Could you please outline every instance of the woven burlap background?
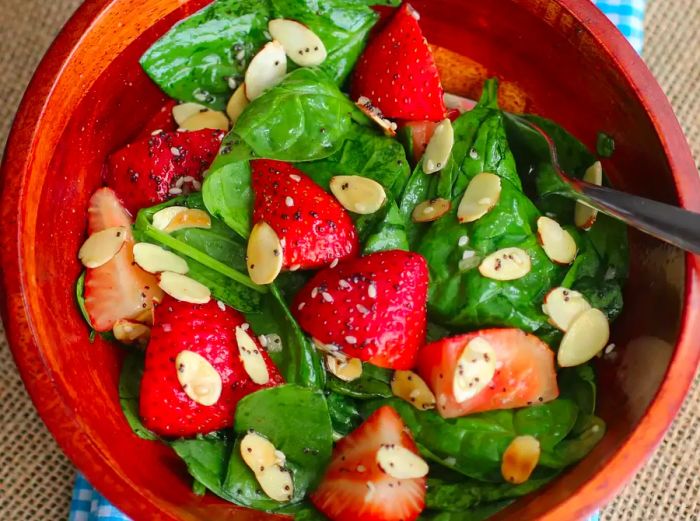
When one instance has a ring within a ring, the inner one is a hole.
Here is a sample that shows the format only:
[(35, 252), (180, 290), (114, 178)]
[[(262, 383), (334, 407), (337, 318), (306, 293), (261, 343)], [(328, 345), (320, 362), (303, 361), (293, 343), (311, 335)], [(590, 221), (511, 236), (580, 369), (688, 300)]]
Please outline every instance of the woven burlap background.
[[(0, 325), (0, 521), (59, 521), (67, 518), (74, 473), (72, 465), (63, 455), (38, 417), (17, 374)], [(700, 521), (700, 461), (697, 450), (700, 445), (700, 385), (697, 380), (681, 413), (654, 457), (616, 499), (603, 510), (603, 520), (653, 520)], [(691, 143), (696, 160), (700, 163), (700, 0), (650, 0), (647, 22), (648, 35), (645, 57), (670, 98)], [(79, 0), (0, 0), (0, 158), (12, 117), (35, 67), (61, 26), (79, 4)]]

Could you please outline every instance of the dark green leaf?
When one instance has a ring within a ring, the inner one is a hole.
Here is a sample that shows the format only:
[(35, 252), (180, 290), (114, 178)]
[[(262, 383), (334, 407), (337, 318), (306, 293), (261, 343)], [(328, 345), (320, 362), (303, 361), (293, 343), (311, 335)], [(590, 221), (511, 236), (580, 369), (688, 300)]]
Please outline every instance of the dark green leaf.
[(195, 495), (199, 496), (203, 496), (207, 493), (206, 492), (207, 489), (205, 485), (195, 478), (193, 480), (192, 486), (192, 490)]
[(329, 377), (327, 384), (328, 389), (336, 393), (350, 397), (362, 399), (389, 398), (393, 396), (390, 384), (393, 373), (392, 370), (381, 368), (368, 363), (364, 363), (361, 377), (350, 382), (343, 381), (333, 376)]
[(362, 418), (357, 408), (355, 400), (347, 396), (328, 391), (326, 399), (334, 431), (337, 435), (344, 436), (348, 434), (361, 424)]
[(485, 504), (471, 509), (467, 511), (458, 512), (454, 512), (427, 510), (420, 515), (418, 521), (485, 521), (498, 512), (504, 509), (511, 504), (514, 500), (503, 500), (497, 502)]
[(120, 374), (119, 385), (119, 398), (121, 407), (126, 420), (134, 433), (142, 439), (151, 440), (159, 439), (156, 435), (144, 426), (139, 415), (139, 404), (140, 384), (143, 372), (144, 362), (144, 356), (138, 352), (133, 352), (128, 354), (124, 360)]
[(604, 158), (610, 158), (614, 154), (615, 148), (615, 141), (613, 137), (603, 132), (599, 132), (597, 137), (596, 148), (598, 155)]
[(408, 250), (409, 248), (405, 222), (395, 202), (389, 201), (381, 211), (383, 216), (370, 228), (370, 232), (366, 239), (360, 241), (364, 244), (363, 251), (365, 255), (375, 252), (393, 250)]
[(222, 484), (227, 471), (227, 464), (231, 451), (232, 443), (228, 434), (223, 432), (219, 432), (191, 439), (179, 439), (171, 442), (171, 446), (178, 456), (183, 459), (191, 476), (200, 483), (215, 494), (229, 501), (234, 501)]

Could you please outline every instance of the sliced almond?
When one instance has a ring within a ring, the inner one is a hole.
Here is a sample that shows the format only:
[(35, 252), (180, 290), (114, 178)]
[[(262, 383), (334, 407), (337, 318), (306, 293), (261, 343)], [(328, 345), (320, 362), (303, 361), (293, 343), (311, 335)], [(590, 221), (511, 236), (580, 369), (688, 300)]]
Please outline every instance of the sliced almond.
[(503, 455), (501, 466), (501, 472), (504, 479), (510, 483), (515, 484), (521, 484), (526, 482), (530, 477), (539, 462), (541, 450), (539, 441), (535, 437), (528, 435), (518, 436), (512, 440)]
[(209, 406), (213, 405), (219, 400), (222, 389), (222, 382), (221, 377), (211, 363), (199, 354), (192, 351), (184, 350), (177, 355), (175, 361), (175, 365), (179, 382), (187, 396), (200, 405)]
[(331, 374), (344, 381), (349, 382), (356, 380), (362, 376), (363, 368), (361, 360), (357, 358), (341, 357), (328, 354), (325, 358), (326, 367)]
[(272, 38), (280, 42), (284, 48), (288, 57), (295, 63), (300, 66), (305, 67), (318, 66), (327, 58), (327, 52), (324, 43), (314, 32), (304, 25), (294, 20), (286, 19), (274, 19), (268, 22), (268, 30)]
[(352, 212), (363, 215), (371, 214), (379, 210), (386, 200), (386, 194), (382, 185), (371, 179), (364, 177), (363, 176), (335, 176), (330, 179), (330, 190), (343, 207)]
[(223, 112), (210, 110), (206, 110), (194, 114), (188, 118), (180, 125), (180, 129), (190, 131), (195, 131), (207, 129), (217, 129), (227, 131), (229, 128), (229, 119)]
[(150, 327), (154, 325), (154, 312), (155, 306), (150, 306), (144, 309), (137, 315), (133, 317), (133, 321), (146, 325)]
[(409, 403), (419, 410), (427, 410), (435, 408), (436, 400), (435, 396), (422, 378), (414, 372), (405, 370), (396, 370), (392, 377), (391, 384), (391, 389), (393, 394)]
[(444, 167), (449, 159), (454, 143), (454, 132), (450, 119), (445, 119), (436, 126), (432, 136), (426, 148), (422, 165), (423, 172), (427, 174), (432, 174), (439, 171)]
[(605, 314), (600, 310), (593, 308), (582, 313), (571, 323), (560, 344), (557, 356), (558, 363), (562, 367), (568, 367), (580, 365), (590, 360), (604, 349), (608, 343), (610, 334), (609, 323)]
[[(162, 231), (170, 233), (183, 229), (192, 228), (211, 229), (211, 218), (207, 212), (197, 209), (186, 208), (185, 210), (176, 213)], [(154, 216), (154, 223), (155, 221), (155, 214)]]
[(483, 259), (479, 266), (480, 273), (485, 277), (496, 280), (503, 281), (515, 280), (523, 277), (529, 273), (531, 269), (531, 259), (526, 251), (516, 247), (511, 247), (499, 250), (489, 255)]
[(544, 303), (542, 307), (543, 312), (549, 317), (551, 323), (559, 329), (565, 332), (569, 329), (573, 321), (583, 313), (591, 309), (590, 305), (582, 294), (576, 291), (566, 288), (558, 287), (553, 289), (545, 296)]
[(210, 301), (211, 297), (211, 292), (207, 287), (195, 280), (182, 274), (167, 271), (158, 274), (158, 285), (167, 294), (180, 301), (196, 304), (204, 304)]
[(121, 249), (129, 236), (129, 230), (125, 227), (113, 227), (91, 234), (80, 248), (78, 256), (84, 266), (88, 268), (96, 268), (105, 264), (111, 260)]
[(287, 60), (284, 48), (280, 42), (276, 41), (271, 41), (266, 44), (252, 59), (245, 73), (246, 95), (250, 101), (254, 100), (261, 95), (264, 91), (277, 85), (285, 75), (287, 71)]
[(419, 203), (412, 212), (412, 218), (414, 222), (431, 222), (438, 219), (450, 211), (451, 207), (451, 203), (449, 200), (442, 198), (436, 198)]
[[(586, 230), (590, 229), (593, 225), (597, 217), (598, 211), (594, 209), (582, 202), (577, 202), (575, 206), (574, 217), (574, 221), (577, 227)], [(583, 177), (583, 181), (599, 186), (602, 186), (603, 174), (601, 162), (597, 160), (592, 166), (588, 168)]]
[(136, 344), (142, 346), (147, 345), (150, 335), (150, 327), (135, 320), (121, 319), (115, 322), (112, 331), (116, 339), (120, 342), (126, 344)]
[(283, 247), (274, 229), (265, 222), (261, 221), (254, 225), (249, 238), (247, 248), (247, 257), (248, 271), (251, 278), (256, 284), (269, 284), (273, 282), (279, 274), (281, 270), (283, 261)]
[(171, 222), (175, 216), (184, 211), (188, 210), (188, 208), (183, 206), (169, 206), (158, 211), (153, 215), (152, 222), (153, 227), (159, 230), (164, 230)]
[(499, 176), (491, 173), (479, 173), (470, 181), (458, 207), (457, 215), (459, 222), (463, 223), (474, 222), (483, 216), (496, 206), (500, 198), (501, 190), (501, 180)]
[(143, 269), (150, 273), (158, 273), (168, 271), (185, 275), (188, 271), (188, 266), (186, 261), (177, 255), (157, 245), (148, 243), (136, 243), (133, 248), (134, 261)]
[(545, 216), (543, 216), (537, 219), (538, 237), (541, 245), (548, 257), (554, 262), (560, 264), (570, 264), (575, 259), (577, 252), (577, 246), (575, 241), (569, 232), (565, 230), (554, 220)]
[(246, 95), (246, 90), (245, 83), (242, 83), (235, 91), (229, 100), (226, 108), (226, 112), (233, 126), (235, 124), (238, 118), (248, 104), (248, 99)]
[(333, 344), (326, 344), (320, 341), (315, 338), (311, 338), (316, 349), (326, 354), (338, 357), (343, 357), (340, 346)]
[(456, 400), (462, 402), (471, 399), (482, 391), (492, 380), (496, 370), (497, 361), (495, 351), (488, 341), (482, 337), (475, 337), (470, 340), (464, 348), (457, 362), (453, 378), (453, 393)]
[(235, 328), (236, 341), (238, 345), (239, 355), (241, 361), (246, 372), (253, 382), (258, 385), (265, 385), (269, 380), (269, 374), (265, 360), (262, 355), (258, 346), (245, 328), (239, 326)]
[(376, 453), (376, 461), (381, 470), (392, 477), (399, 479), (412, 479), (424, 477), (428, 474), (429, 468), (427, 463), (419, 456), (410, 450), (402, 446), (394, 444), (389, 445), (383, 444)]
[(280, 465), (273, 465), (267, 467), (261, 472), (255, 474), (257, 480), (265, 494), (275, 501), (286, 502), (291, 500), (294, 492), (292, 475), (290, 470)]
[(447, 109), (455, 109), (462, 113), (470, 111), (477, 105), (476, 101), (453, 94), (445, 92), (443, 98), (445, 105)]
[(367, 116), (377, 124), (384, 132), (388, 136), (393, 137), (396, 135), (397, 125), (396, 123), (384, 117), (382, 111), (372, 103), (370, 99), (364, 96), (360, 96), (356, 102), (356, 106)]
[(250, 431), (242, 438), (240, 446), (240, 452), (243, 460), (251, 469), (255, 474), (263, 471), (265, 467), (271, 466), (280, 463), (280, 458), (278, 457), (276, 448), (268, 439), (255, 432)]
[(174, 106), (172, 110), (172, 115), (176, 123), (180, 126), (188, 119), (196, 114), (210, 110), (203, 105), (192, 102), (186, 102)]

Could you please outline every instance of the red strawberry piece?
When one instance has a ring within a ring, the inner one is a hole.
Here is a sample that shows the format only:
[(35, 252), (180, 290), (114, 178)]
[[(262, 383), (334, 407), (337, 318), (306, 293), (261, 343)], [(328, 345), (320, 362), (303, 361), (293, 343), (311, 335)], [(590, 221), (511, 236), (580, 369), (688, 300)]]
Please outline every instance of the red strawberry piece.
[[(283, 383), (283, 379), (251, 330), (248, 330), (265, 359), (270, 379), (265, 385), (256, 385), (246, 372), (240, 359), (235, 329), (246, 322), (243, 315), (229, 307), (221, 308), (215, 300), (203, 305), (181, 302), (167, 296), (155, 310), (155, 321), (146, 353), (145, 368), (141, 384), (140, 401), (140, 415), (145, 426), (157, 434), (165, 436), (187, 436), (214, 431), (232, 426), (237, 403), (245, 396), (260, 389)], [(222, 382), (221, 396), (214, 405), (205, 406), (193, 401), (184, 391), (177, 377), (176, 357), (183, 350), (195, 352), (207, 360), (220, 375)]]
[(158, 286), (155, 276), (144, 271), (135, 264), (133, 258), (133, 238), (131, 234), (131, 219), (114, 192), (108, 188), (101, 188), (94, 193), (90, 200), (88, 212), (88, 230), (90, 234), (112, 227), (121, 226), (127, 227), (128, 238), (121, 250), (108, 262), (98, 268), (87, 269), (85, 281), (85, 305), (92, 325), (98, 332), (110, 331), (118, 319), (134, 319), (153, 306), (153, 302), (162, 299), (163, 293)]
[(335, 267), (321, 270), (300, 290), (295, 299), (293, 311), (301, 327), (314, 338), (324, 344), (337, 346), (346, 354), (378, 366), (399, 369), (408, 369), (412, 367), (419, 347), (423, 344), (426, 332), (426, 303), (428, 283), (428, 272), (425, 258), (415, 253), (396, 250), (374, 253), (361, 258), (346, 260)]
[(354, 73), (351, 88), (352, 98), (356, 100), (363, 96), (368, 98), (375, 107), (379, 108), (385, 117), (390, 119), (439, 121), (445, 117), (446, 110), (443, 99), (443, 91), (436, 66), (431, 52), (418, 23), (418, 13), (408, 4), (403, 4), (378, 34), (371, 39), (357, 63)]
[(336, 199), (327, 193), (305, 174), (288, 163), (270, 160), (253, 160), (252, 165), (252, 185), (255, 195), (253, 215), (255, 222), (265, 221), (272, 227), (283, 244), (283, 267), (297, 269), (317, 268), (329, 264), (335, 260), (357, 255), (359, 247), (357, 234), (353, 223), (349, 215)]
[(135, 140), (139, 140), (145, 137), (148, 137), (159, 131), (170, 132), (177, 130), (177, 125), (172, 114), (173, 108), (177, 105), (177, 101), (169, 99), (163, 105), (152, 117), (141, 130)]
[(332, 521), (411, 521), (417, 518), (425, 506), (426, 478), (397, 479), (384, 472), (376, 461), (377, 451), (384, 445), (398, 445), (418, 455), (418, 450), (401, 418), (395, 410), (387, 405), (375, 411), (360, 427), (336, 443), (331, 462), (319, 487), (310, 496), (314, 506)]
[(209, 129), (191, 132), (163, 132), (143, 137), (112, 154), (108, 159), (107, 183), (122, 199), (130, 212), (136, 213), (139, 209), (161, 203), (176, 195), (200, 188), (203, 173), (210, 165), (217, 153), (225, 132)]

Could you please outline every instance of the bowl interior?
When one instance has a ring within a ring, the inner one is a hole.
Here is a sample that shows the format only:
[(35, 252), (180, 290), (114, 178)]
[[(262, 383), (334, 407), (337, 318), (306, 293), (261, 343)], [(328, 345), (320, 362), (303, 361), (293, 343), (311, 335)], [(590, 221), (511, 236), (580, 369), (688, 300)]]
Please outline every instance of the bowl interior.
[[(87, 26), (83, 41), (66, 63), (51, 92), (43, 112), (22, 201), (24, 239), (20, 247), (26, 291), (25, 306), (44, 366), (37, 373), (46, 373), (56, 400), (38, 406), (44, 415), (53, 406), (70, 411), (63, 432), (54, 431), (59, 440), (72, 435), (71, 445), (81, 445), (97, 459), (90, 464), (75, 453), (71, 454), (111, 500), (138, 519), (262, 519), (266, 516), (226, 504), (210, 496), (198, 497), (190, 492), (190, 481), (179, 459), (164, 445), (140, 440), (130, 432), (119, 407), (118, 378), (123, 352), (99, 339), (91, 344), (74, 302), (73, 284), (81, 269), (75, 255), (85, 235), (85, 208), (91, 192), (100, 185), (105, 154), (129, 141), (166, 99), (141, 70), (137, 61), (142, 52), (175, 21), (202, 6), (204, 1), (149, 0), (148, 7), (134, 0), (96, 2), (100, 15)], [(530, 96), (530, 110), (558, 121), (592, 148), (599, 130), (615, 136), (617, 147), (614, 157), (603, 163), (614, 184), (623, 190), (669, 202), (677, 202), (675, 183), (653, 121), (624, 76), (585, 27), (558, 3), (538, 0), (504, 0), (497, 2), (464, 2), (460, 0), (418, 0), (413, 2), (422, 14), (421, 22), (429, 41), (471, 57), (485, 66), (488, 73), (516, 83)], [(614, 327), (615, 355), (599, 360), (599, 408), (610, 429), (603, 441), (588, 458), (541, 492), (517, 502), (506, 514), (514, 519), (536, 519), (564, 501), (605, 466), (640, 421), (657, 392), (667, 370), (679, 333), (683, 312), (685, 262), (681, 252), (631, 232), (631, 277), (626, 293), (626, 310)], [(584, 504), (570, 519), (596, 506)]]

